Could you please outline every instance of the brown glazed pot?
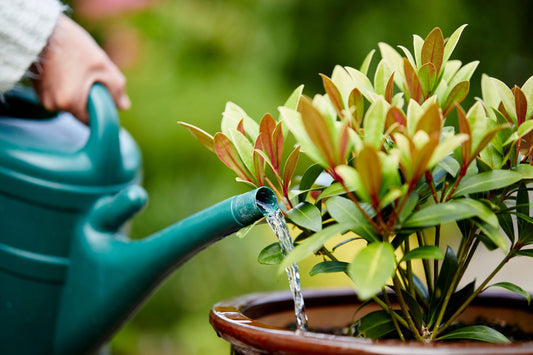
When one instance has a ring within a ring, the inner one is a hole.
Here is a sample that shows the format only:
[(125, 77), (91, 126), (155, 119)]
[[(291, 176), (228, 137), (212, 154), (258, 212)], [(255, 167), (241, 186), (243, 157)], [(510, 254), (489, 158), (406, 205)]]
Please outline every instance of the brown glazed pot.
[[(409, 355), (472, 355), (533, 354), (533, 341), (519, 342), (508, 344), (493, 344), (469, 341), (445, 342), (436, 342), (429, 344), (422, 344), (416, 341), (404, 342), (397, 340), (374, 340), (312, 332), (298, 332), (285, 328), (289, 324), (294, 323), (294, 315), (292, 298), (288, 292), (252, 294), (221, 302), (213, 307), (210, 314), (210, 321), (219, 336), (231, 343), (231, 347), (235, 354), (249, 355), (262, 354), (295, 355), (333, 354), (338, 355), (372, 354)], [(330, 327), (346, 326), (351, 322), (354, 311), (360, 303), (352, 290), (311, 290), (304, 293), (310, 329), (326, 329)], [(526, 301), (513, 295), (501, 294), (480, 295), (463, 314), (460, 319), (466, 322), (471, 321), (480, 315), (489, 321), (503, 322), (519, 325), (525, 332), (533, 332), (533, 308), (527, 305)], [(373, 310), (368, 306), (357, 314), (361, 316)]]

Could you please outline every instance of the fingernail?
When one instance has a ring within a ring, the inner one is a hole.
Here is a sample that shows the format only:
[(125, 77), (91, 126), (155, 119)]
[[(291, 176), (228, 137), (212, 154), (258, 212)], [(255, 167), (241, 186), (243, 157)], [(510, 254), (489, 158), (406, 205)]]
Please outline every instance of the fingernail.
[(127, 94), (123, 94), (119, 101), (119, 105), (120, 109), (126, 110), (130, 108), (131, 106), (131, 102)]

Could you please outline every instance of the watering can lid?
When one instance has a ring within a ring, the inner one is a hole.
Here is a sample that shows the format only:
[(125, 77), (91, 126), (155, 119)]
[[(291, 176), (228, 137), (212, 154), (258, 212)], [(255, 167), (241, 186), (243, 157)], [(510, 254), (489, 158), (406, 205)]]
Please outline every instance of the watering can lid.
[(79, 204), (81, 200), (94, 200), (95, 196), (116, 192), (139, 178), (141, 161), (138, 147), (128, 133), (120, 127), (114, 102), (105, 87), (97, 83), (91, 89), (88, 100), (89, 126), (82, 124), (67, 112), (52, 113), (47, 111), (39, 104), (32, 90), (18, 88), (6, 93), (0, 103), (0, 190), (12, 195), (49, 204), (58, 204), (65, 207), (72, 207)]

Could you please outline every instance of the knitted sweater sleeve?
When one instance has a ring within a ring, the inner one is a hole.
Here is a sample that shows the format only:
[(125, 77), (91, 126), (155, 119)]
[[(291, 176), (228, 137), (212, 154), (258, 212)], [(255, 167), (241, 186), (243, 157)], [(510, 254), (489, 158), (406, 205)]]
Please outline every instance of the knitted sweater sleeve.
[(14, 86), (24, 75), (33, 62), (37, 60), (39, 55), (45, 46), (49, 37), (52, 33), (58, 18), (64, 7), (58, 0), (0, 0), (0, 93), (8, 90)]

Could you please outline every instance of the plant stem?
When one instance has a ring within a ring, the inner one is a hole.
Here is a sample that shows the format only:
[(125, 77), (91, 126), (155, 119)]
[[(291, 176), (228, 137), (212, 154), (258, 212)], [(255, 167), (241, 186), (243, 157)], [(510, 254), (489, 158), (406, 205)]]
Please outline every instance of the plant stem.
[(410, 314), (406, 303), (401, 292), (400, 283), (396, 273), (393, 278), (393, 283), (398, 301), (402, 311), (406, 319), (410, 329), (417, 340), (424, 343), (424, 340), (421, 335), (419, 331), (419, 327), (415, 324)]
[(517, 250), (513, 248), (491, 273), (484, 281), (468, 298), (457, 310), (441, 328), (434, 331), (434, 336), (435, 336), (442, 332), (450, 326), (453, 322), (467, 307), (485, 288), (487, 285), (501, 269), (514, 255)]
[[(425, 275), (428, 291), (428, 293), (431, 294), (433, 293), (433, 281), (431, 277), (430, 267), (429, 262), (430, 261), (426, 259), (422, 259), (423, 266), (424, 270), (424, 277)], [(425, 242), (423, 236), (418, 230), (416, 233), (419, 246), (424, 246)]]
[[(435, 246), (439, 247), (440, 245), (440, 238), (441, 226), (439, 225), (438, 224), (435, 228), (435, 238), (434, 242)], [(437, 259), (435, 259), (433, 263), (433, 270), (434, 280), (436, 280), (438, 276), (439, 268), (439, 263)]]
[[(412, 268), (412, 264), (411, 260), (407, 260), (406, 262), (407, 274), (407, 279), (406, 284), (408, 285), (409, 293), (414, 297), (412, 298), (416, 298), (416, 296), (414, 286), (413, 273)], [(408, 252), (410, 251), (410, 247), (409, 238), (407, 238), (405, 242), (405, 248), (404, 255)]]
[[(407, 328), (409, 327), (405, 319), (404, 319), (392, 310), (392, 306), (391, 305), (384, 302), (376, 296), (373, 296), (372, 298), (374, 302), (375, 302), (384, 310), (391, 315), (391, 317), (396, 319), (400, 324)], [(384, 295), (387, 292), (383, 292)]]
[(405, 341), (405, 336), (404, 336), (402, 331), (395, 316), (396, 314), (392, 308), (392, 306), (389, 298), (387, 292), (386, 293), (384, 289), (382, 293), (383, 293), (386, 304), (390, 315), (399, 337), (401, 341)]

